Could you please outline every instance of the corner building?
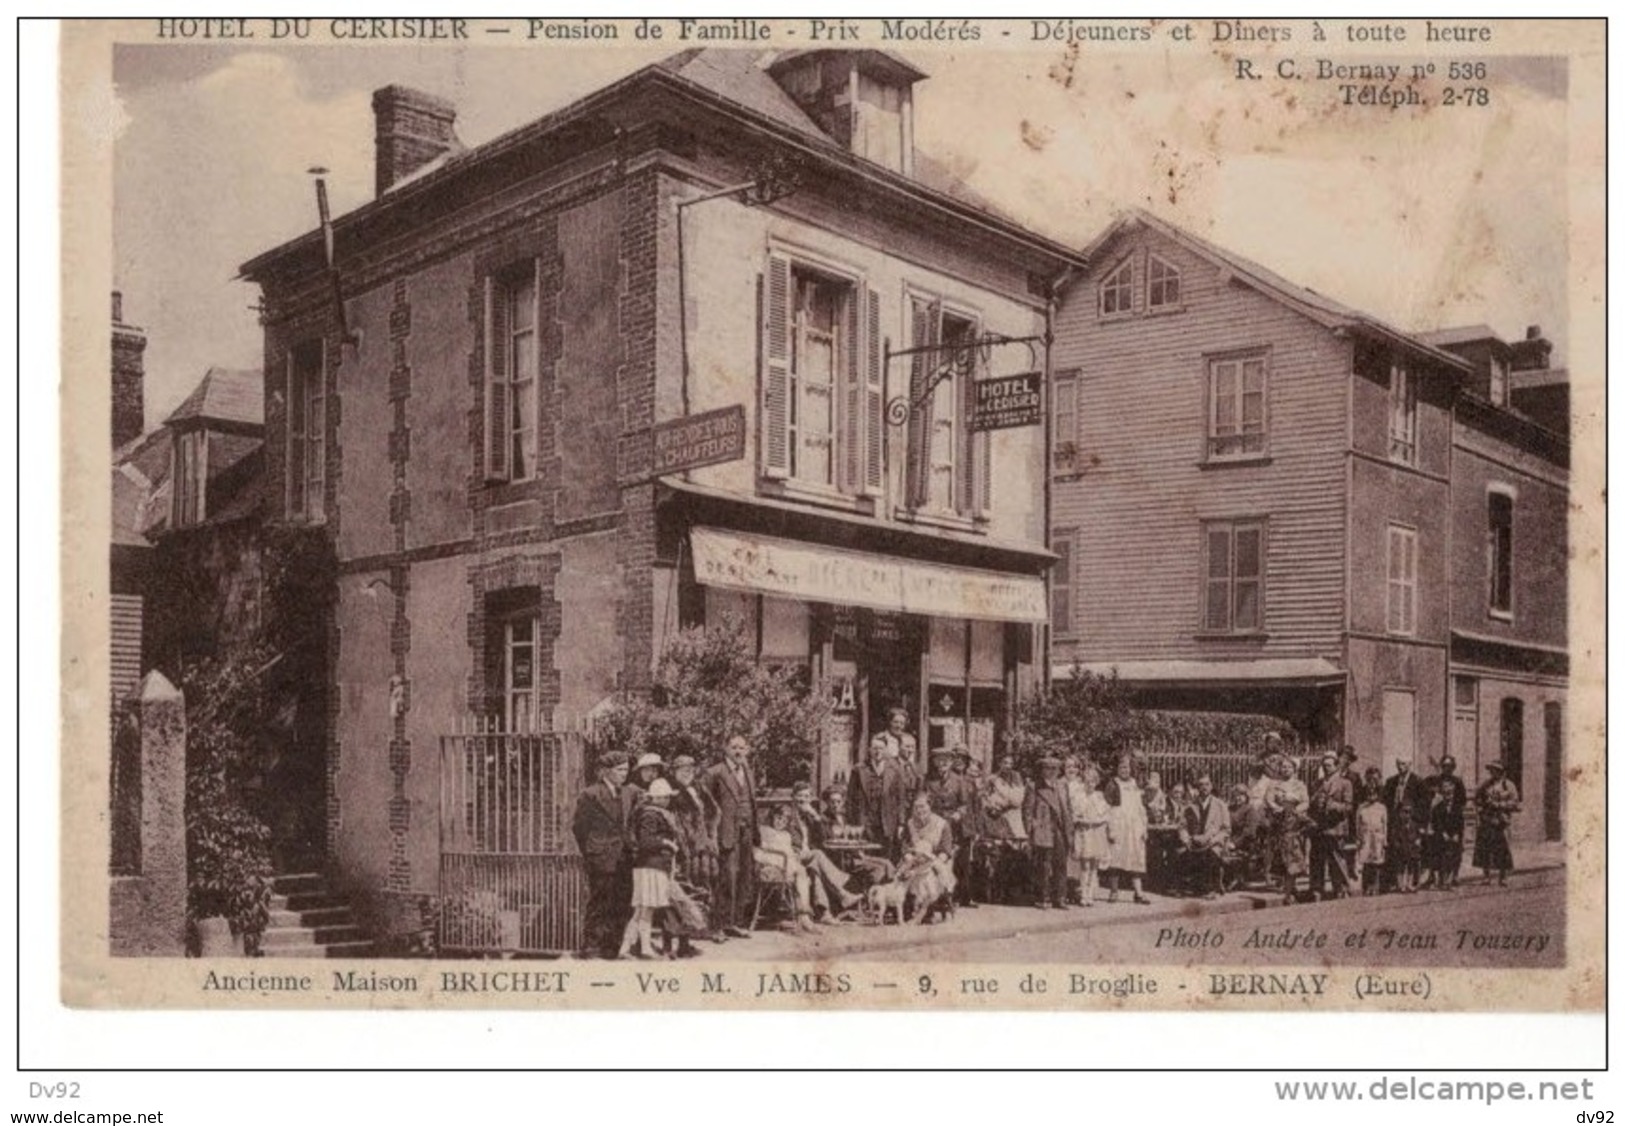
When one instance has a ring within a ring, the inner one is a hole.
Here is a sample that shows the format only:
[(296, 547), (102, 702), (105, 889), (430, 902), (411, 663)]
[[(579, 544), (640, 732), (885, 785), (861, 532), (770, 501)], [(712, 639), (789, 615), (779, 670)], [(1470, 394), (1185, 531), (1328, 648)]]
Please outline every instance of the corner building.
[[(242, 271), (264, 290), (268, 488), (288, 520), (323, 524), (339, 556), (327, 770), (328, 865), (382, 929), (402, 928), (437, 887), (440, 738), (471, 716), (510, 731), (544, 730), (646, 686), (667, 638), (682, 626), (738, 622), (764, 661), (797, 667), (836, 690), (842, 709), (815, 763), (815, 781), (840, 780), (890, 705), (910, 709), (923, 749), (963, 739), (985, 759), (999, 743), (1017, 693), (1040, 675), (1047, 567), (1043, 427), (972, 431), (976, 380), (1041, 368), (1047, 306), (1058, 280), (1082, 258), (1003, 217), (913, 148), (914, 90), (925, 75), (900, 58), (876, 51), (763, 52), (699, 50), (676, 55), (473, 150), (459, 145), (452, 104), (394, 86), (375, 94), (377, 199), (334, 222), (332, 272), (318, 230), (255, 258)], [(736, 407), (743, 415), (725, 462), (658, 471), (655, 439), (663, 423)], [(975, 340), (993, 333), (1040, 342), (893, 357), (890, 352)], [(333, 274), (352, 341), (343, 340)], [(914, 403), (895, 426), (886, 407)]]

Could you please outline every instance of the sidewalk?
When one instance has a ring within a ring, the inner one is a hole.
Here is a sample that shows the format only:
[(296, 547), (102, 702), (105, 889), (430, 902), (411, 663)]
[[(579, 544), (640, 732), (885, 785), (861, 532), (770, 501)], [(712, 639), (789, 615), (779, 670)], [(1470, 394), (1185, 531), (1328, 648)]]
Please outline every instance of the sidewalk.
[[(960, 910), (952, 919), (925, 926), (907, 924), (882, 926), (858, 923), (816, 928), (816, 933), (804, 936), (781, 930), (758, 930), (750, 939), (735, 939), (720, 947), (701, 946), (718, 959), (750, 961), (819, 961), (883, 951), (917, 951), (926, 947), (1001, 940), (1105, 926), (1167, 921), (1188, 923), (1195, 919), (1280, 906), (1284, 898), (1279, 894), (1245, 889), (1210, 900), (1149, 895), (1150, 905), (1135, 905), (1126, 897), (1118, 903), (1108, 903), (1103, 896), (1092, 907), (1042, 911), (1026, 906), (987, 906)], [(1519, 875), (1563, 869), (1565, 857), (1562, 843), (1527, 845), (1515, 850)], [(1464, 892), (1478, 886), (1479, 872), (1464, 867)]]

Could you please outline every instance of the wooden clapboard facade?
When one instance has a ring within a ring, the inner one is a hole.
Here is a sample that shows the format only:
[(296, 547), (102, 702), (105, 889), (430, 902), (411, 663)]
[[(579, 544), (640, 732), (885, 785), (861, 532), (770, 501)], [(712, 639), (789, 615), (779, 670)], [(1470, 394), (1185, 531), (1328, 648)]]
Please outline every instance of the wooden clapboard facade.
[(1368, 761), (1439, 757), (1447, 731), (1444, 692), (1449, 613), (1448, 526), (1451, 404), (1467, 363), (1143, 213), (1117, 222), (1088, 249), (1092, 267), (1069, 291), (1058, 314), (1055, 368), (1053, 540), (1069, 565), (1054, 581), (1066, 594), (1054, 621), (1054, 665), (1117, 671), (1147, 703), (1178, 707), (1269, 712), (1290, 718), (1307, 736), (1348, 738)]

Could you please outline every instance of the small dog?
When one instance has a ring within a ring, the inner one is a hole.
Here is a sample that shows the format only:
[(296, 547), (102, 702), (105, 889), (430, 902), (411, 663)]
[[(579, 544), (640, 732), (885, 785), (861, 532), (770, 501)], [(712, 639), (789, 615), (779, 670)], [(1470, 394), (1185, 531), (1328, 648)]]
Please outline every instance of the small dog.
[(898, 926), (905, 922), (905, 904), (910, 886), (901, 880), (872, 885), (865, 894), (865, 902), (866, 914), (879, 925), (886, 925), (888, 911), (893, 912)]
[(934, 915), (946, 920), (957, 914), (953, 896), (955, 882), (951, 872), (934, 865), (920, 871), (909, 881), (908, 890), (913, 900), (915, 912), (910, 922), (923, 925), (929, 923)]

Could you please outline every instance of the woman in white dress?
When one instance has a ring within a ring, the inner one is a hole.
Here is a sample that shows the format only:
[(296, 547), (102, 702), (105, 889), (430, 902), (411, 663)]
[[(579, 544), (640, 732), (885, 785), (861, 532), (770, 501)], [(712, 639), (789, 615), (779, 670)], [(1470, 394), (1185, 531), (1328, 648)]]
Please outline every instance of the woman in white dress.
[(1083, 799), (1072, 804), (1075, 826), (1075, 849), (1080, 867), (1080, 897), (1083, 907), (1092, 907), (1098, 880), (1099, 869), (1111, 854), (1107, 830), (1113, 813), (1099, 789), (1100, 771), (1091, 763), (1084, 767), (1082, 777)]
[(1126, 879), (1132, 883), (1133, 901), (1137, 904), (1148, 904), (1149, 900), (1143, 895), (1142, 885), (1146, 864), (1147, 819), (1142, 790), (1134, 777), (1132, 755), (1126, 751), (1119, 756), (1115, 777), (1105, 786), (1105, 798), (1111, 810), (1108, 826), (1109, 852), (1106, 866), (1114, 873), (1108, 901), (1116, 901)]

